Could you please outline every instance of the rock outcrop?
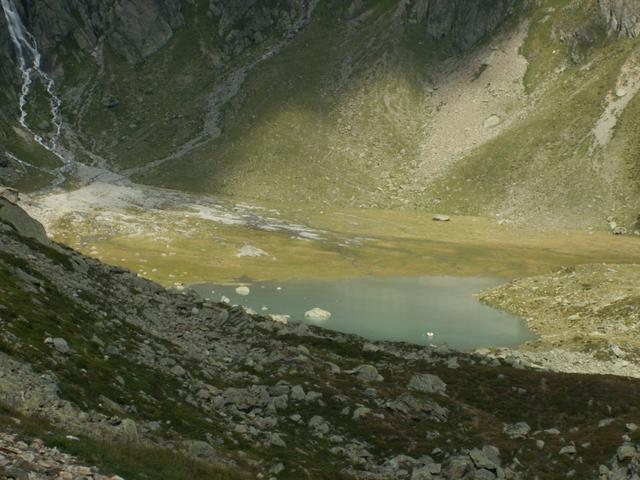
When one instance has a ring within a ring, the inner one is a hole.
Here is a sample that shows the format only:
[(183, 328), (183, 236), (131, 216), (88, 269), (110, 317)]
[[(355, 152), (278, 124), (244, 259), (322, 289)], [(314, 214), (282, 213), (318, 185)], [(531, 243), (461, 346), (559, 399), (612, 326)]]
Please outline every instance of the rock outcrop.
[[(126, 0), (118, 2), (100, 2), (92, 0), (74, 0), (64, 3), (48, 0), (22, 0), (15, 3), (26, 26), (33, 34), (44, 53), (50, 53), (68, 39), (72, 40), (82, 53), (90, 53), (104, 37), (114, 50), (132, 63), (140, 61), (154, 53), (169, 41), (175, 32), (184, 22), (181, 12), (181, 2), (174, 0), (144, 0), (140, 1)], [(0, 36), (6, 35), (5, 31), (1, 31)]]
[(409, 8), (409, 17), (411, 21), (416, 22), (424, 26), (427, 35), (434, 40), (448, 40), (455, 46), (463, 50), (468, 50), (483, 38), (497, 30), (509, 15), (513, 13), (517, 0), (501, 0), (489, 2), (480, 2), (473, 0), (415, 0)]
[[(78, 50), (71, 54), (90, 54), (104, 39), (118, 55), (125, 57), (130, 63), (139, 63), (158, 51), (172, 39), (176, 31), (182, 27), (195, 29), (194, 20), (185, 20), (183, 9), (187, 8), (178, 0), (124, 0), (117, 2), (100, 2), (93, 0), (73, 0), (61, 3), (53, 0), (17, 0), (16, 5), (26, 26), (33, 33), (47, 60), (60, 48), (66, 49), (74, 43)], [(197, 22), (211, 28), (219, 40), (220, 47), (225, 54), (238, 54), (253, 44), (260, 43), (267, 37), (281, 37), (286, 34), (308, 15), (314, 4), (311, 0), (285, 0), (276, 7), (262, 4), (253, 0), (214, 0), (210, 2), (206, 18), (196, 18)], [(428, 36), (433, 39), (451, 41), (457, 48), (468, 49), (499, 27), (513, 10), (517, 0), (501, 0), (494, 2), (478, 2), (471, 0), (416, 0), (407, 7), (409, 21), (423, 25)], [(4, 18), (0, 18), (0, 55), (5, 56), (12, 54)]]
[(44, 244), (49, 243), (44, 227), (37, 221), (28, 215), (22, 208), (6, 199), (0, 196), (0, 221), (7, 224), (20, 235), (25, 237), (34, 239)]
[[(104, 39), (116, 53), (124, 57), (131, 63), (139, 63), (158, 51), (172, 39), (176, 31), (182, 27), (195, 28), (192, 21), (188, 24), (183, 13), (184, 3), (178, 0), (124, 0), (117, 2), (101, 2), (94, 0), (74, 0), (62, 3), (51, 0), (17, 0), (16, 5), (27, 28), (35, 37), (45, 56), (52, 54), (68, 39), (75, 43), (80, 53), (85, 54), (91, 53)], [(306, 14), (311, 4), (308, 0), (288, 0), (277, 7), (268, 7), (254, 1), (216, 0), (211, 2), (206, 18), (195, 18), (217, 33), (223, 50), (237, 53), (247, 46), (260, 41), (273, 33), (282, 35)], [(0, 22), (0, 53), (6, 54), (10, 51), (4, 18)]]
[(640, 35), (640, 0), (599, 0), (599, 4), (603, 14), (605, 16), (611, 32), (625, 35), (634, 38)]

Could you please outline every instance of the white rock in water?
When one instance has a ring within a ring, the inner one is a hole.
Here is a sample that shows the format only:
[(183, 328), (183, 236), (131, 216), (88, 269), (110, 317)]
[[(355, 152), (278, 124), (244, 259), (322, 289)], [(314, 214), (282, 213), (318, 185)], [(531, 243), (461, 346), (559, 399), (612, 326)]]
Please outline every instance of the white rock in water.
[(305, 318), (312, 321), (317, 322), (324, 322), (330, 319), (332, 314), (325, 310), (316, 307), (310, 310), (305, 313)]
[(432, 219), (435, 221), (446, 222), (450, 221), (450, 217), (446, 215), (437, 214), (432, 217)]
[(289, 323), (290, 317), (289, 315), (271, 314), (268, 317), (273, 321), (277, 323), (285, 324), (285, 325)]
[(232, 303), (231, 302), (229, 298), (225, 296), (222, 296), (220, 301), (223, 303), (228, 304)]
[(255, 257), (268, 256), (269, 254), (263, 250), (248, 244), (242, 247), (236, 255), (236, 257)]
[(245, 286), (240, 286), (236, 288), (235, 292), (239, 295), (244, 296), (248, 296), (250, 293), (250, 291), (249, 287)]

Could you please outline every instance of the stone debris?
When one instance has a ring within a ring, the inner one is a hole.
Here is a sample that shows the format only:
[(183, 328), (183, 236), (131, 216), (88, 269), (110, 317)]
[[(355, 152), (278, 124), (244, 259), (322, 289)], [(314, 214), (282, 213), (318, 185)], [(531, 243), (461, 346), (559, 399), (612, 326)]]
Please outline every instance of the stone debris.
[(598, 480), (637, 480), (640, 476), (640, 445), (635, 445), (627, 440), (616, 451), (608, 465), (600, 465)]
[(77, 479), (96, 480), (124, 480), (120, 477), (100, 474), (95, 467), (82, 466), (73, 456), (65, 454), (54, 448), (48, 448), (39, 440), (33, 440), (28, 443), (17, 436), (12, 434), (0, 433), (0, 478), (23, 480), (73, 480)]

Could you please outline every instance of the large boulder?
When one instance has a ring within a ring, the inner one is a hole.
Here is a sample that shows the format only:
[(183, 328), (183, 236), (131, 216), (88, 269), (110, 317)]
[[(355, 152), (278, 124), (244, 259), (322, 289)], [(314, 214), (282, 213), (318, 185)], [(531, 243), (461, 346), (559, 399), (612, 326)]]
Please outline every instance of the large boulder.
[(382, 376), (374, 366), (370, 365), (362, 365), (347, 373), (351, 373), (355, 374), (357, 380), (365, 383), (372, 382), (379, 382), (384, 380)]
[(0, 196), (0, 222), (7, 224), (21, 236), (34, 239), (44, 244), (50, 243), (44, 228), (40, 223), (31, 217), (19, 206)]
[(525, 422), (519, 422), (514, 424), (505, 424), (503, 427), (503, 432), (509, 437), (513, 439), (525, 439), (531, 430), (530, 426)]
[(432, 393), (445, 395), (447, 386), (438, 376), (431, 374), (416, 374), (411, 379), (408, 388), (411, 390), (427, 393)]
[(324, 322), (329, 320), (332, 316), (331, 312), (316, 307), (306, 312), (305, 313), (305, 318), (310, 321), (318, 323)]

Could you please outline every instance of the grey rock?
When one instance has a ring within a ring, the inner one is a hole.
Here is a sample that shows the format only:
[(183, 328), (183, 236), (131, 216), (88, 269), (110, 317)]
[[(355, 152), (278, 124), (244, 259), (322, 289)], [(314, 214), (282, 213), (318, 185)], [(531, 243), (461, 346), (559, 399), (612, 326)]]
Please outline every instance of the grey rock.
[(491, 116), (487, 118), (483, 124), (485, 128), (493, 128), (501, 124), (502, 123), (502, 119), (497, 115), (491, 115)]
[(497, 477), (495, 473), (491, 471), (484, 469), (480, 469), (473, 472), (473, 473), (471, 477), (473, 480), (495, 480)]
[(612, 423), (616, 420), (612, 418), (609, 418), (599, 421), (598, 426), (599, 428), (603, 428), (608, 426), (612, 424)]
[(51, 339), (51, 343), (53, 346), (59, 353), (66, 354), (70, 353), (71, 350), (68, 343), (65, 339), (57, 337), (58, 338), (55, 338)]
[(366, 407), (359, 407), (354, 410), (354, 411), (352, 415), (352, 419), (355, 420), (359, 420), (367, 416), (371, 413), (371, 409), (370, 409)]
[(472, 460), (468, 456), (464, 455), (460, 455), (451, 457), (443, 469), (443, 473), (445, 474), (445, 478), (456, 479), (460, 479), (465, 478), (465, 475), (469, 472), (473, 472), (475, 469)]
[(283, 448), (286, 448), (286, 443), (278, 433), (270, 433), (268, 434), (267, 443), (270, 445)]
[(447, 360), (446, 365), (449, 369), (455, 369), (453, 370), (460, 368), (460, 366), (458, 362), (458, 358), (456, 357), (452, 357)]
[(193, 440), (190, 440), (182, 442), (182, 446), (185, 453), (191, 457), (208, 462), (214, 462), (217, 458), (217, 454), (215, 449), (208, 443), (203, 441)]
[(420, 467), (413, 470), (411, 475), (410, 480), (432, 480), (433, 476), (429, 469), (426, 467)]
[(469, 455), (474, 464), (476, 468), (481, 469), (485, 469), (495, 471), (499, 466), (499, 451), (493, 447), (485, 447), (481, 450), (476, 448), (470, 451)]
[(383, 377), (379, 374), (377, 369), (371, 365), (361, 365), (352, 372), (355, 373), (357, 380), (364, 382), (378, 382), (383, 381)]
[(249, 410), (253, 408), (263, 408), (269, 403), (270, 397), (266, 387), (260, 386), (252, 386), (248, 388), (229, 388), (224, 391), (222, 397), (224, 405), (234, 405), (239, 410)]
[(336, 375), (341, 373), (341, 368), (337, 365), (331, 362), (326, 362), (327, 368), (328, 366), (329, 371), (332, 375)]
[(576, 454), (577, 450), (575, 446), (571, 445), (566, 445), (568, 446), (563, 447), (559, 450), (559, 454), (572, 456)]
[(408, 386), (409, 389), (425, 393), (434, 393), (442, 395), (445, 395), (447, 386), (438, 376), (431, 374), (416, 374), (411, 379)]
[(24, 237), (35, 239), (42, 244), (49, 245), (50, 243), (45, 230), (41, 224), (26, 213), (22, 208), (3, 197), (0, 197), (0, 221), (5, 223), (12, 227), (15, 232)]
[(270, 468), (269, 473), (276, 475), (280, 474), (281, 473), (285, 470), (285, 467), (283, 463), (280, 462), (275, 464)]
[(170, 371), (173, 375), (181, 377), (185, 377), (187, 373), (185, 369), (179, 365), (174, 365), (170, 370)]
[(364, 352), (370, 352), (374, 353), (380, 351), (380, 347), (372, 343), (366, 342), (368, 343), (364, 343), (362, 348)]
[(619, 461), (623, 462), (639, 456), (636, 449), (633, 445), (628, 444), (618, 447), (616, 454)]
[(306, 396), (306, 395), (302, 386), (298, 385), (295, 385), (291, 390), (290, 396), (292, 401), (301, 401), (305, 400)]
[(305, 396), (304, 400), (307, 402), (313, 402), (322, 398), (322, 393), (313, 391), (309, 391)]
[(330, 428), (329, 424), (323, 417), (319, 416), (313, 416), (308, 423), (309, 428), (315, 432), (321, 434), (325, 434), (329, 432)]
[(437, 402), (431, 400), (419, 399), (409, 394), (404, 394), (393, 401), (389, 401), (384, 405), (390, 410), (404, 414), (415, 420), (430, 420), (442, 423), (447, 421), (449, 413), (448, 409), (439, 405)]
[(525, 438), (530, 433), (531, 429), (529, 425), (525, 422), (520, 422), (513, 424), (505, 424), (503, 427), (503, 432), (508, 436), (513, 439), (520, 439)]
[(291, 390), (291, 386), (289, 384), (283, 383), (279, 383), (273, 386), (269, 387), (268, 386), (268, 391), (271, 396), (273, 396), (277, 397), (283, 395), (287, 395), (289, 394)]

